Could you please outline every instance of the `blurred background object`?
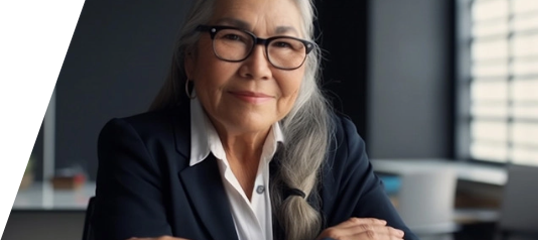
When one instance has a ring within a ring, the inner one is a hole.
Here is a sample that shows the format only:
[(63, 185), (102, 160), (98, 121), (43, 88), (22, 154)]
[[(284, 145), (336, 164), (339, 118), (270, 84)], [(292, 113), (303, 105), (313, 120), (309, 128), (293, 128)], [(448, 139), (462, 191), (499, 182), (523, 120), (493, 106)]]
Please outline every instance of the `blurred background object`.
[(453, 213), (456, 185), (456, 175), (454, 169), (440, 168), (434, 168), (424, 171), (418, 171), (405, 174), (402, 178), (402, 186), (400, 190), (398, 204), (397, 208), (402, 218), (413, 232), (420, 236), (426, 236), (437, 235), (456, 232), (459, 228), (453, 221)]
[(74, 190), (79, 189), (83, 187), (87, 179), (87, 175), (81, 167), (76, 165), (71, 167), (56, 170), (56, 174), (52, 177), (51, 182), (54, 189), (69, 189)]
[(503, 239), (509, 239), (513, 236), (522, 238), (523, 237), (530, 239), (538, 239), (538, 215), (536, 211), (538, 208), (538, 167), (521, 166), (517, 165), (512, 165), (508, 167), (508, 180), (504, 188), (503, 200), (500, 214), (499, 229), (503, 236)]

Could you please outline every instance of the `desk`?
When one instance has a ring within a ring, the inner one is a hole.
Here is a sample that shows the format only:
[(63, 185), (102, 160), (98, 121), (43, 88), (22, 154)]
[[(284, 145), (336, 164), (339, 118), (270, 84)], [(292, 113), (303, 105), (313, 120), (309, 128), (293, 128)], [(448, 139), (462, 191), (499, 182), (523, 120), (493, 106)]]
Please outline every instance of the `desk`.
[(73, 190), (55, 190), (49, 182), (36, 182), (26, 189), (22, 189), (18, 192), (12, 208), (12, 210), (36, 210), (40, 211), (45, 210), (66, 210), (85, 211), (90, 197), (95, 195), (95, 182), (89, 182), (79, 189)]
[(54, 190), (51, 184), (47, 182), (35, 182), (27, 188), (19, 190), (16, 197), (1, 239), (80, 239), (82, 235), (85, 218), (85, 212), (88, 204), (89, 198), (95, 194), (95, 182), (87, 182), (82, 188), (75, 190)]

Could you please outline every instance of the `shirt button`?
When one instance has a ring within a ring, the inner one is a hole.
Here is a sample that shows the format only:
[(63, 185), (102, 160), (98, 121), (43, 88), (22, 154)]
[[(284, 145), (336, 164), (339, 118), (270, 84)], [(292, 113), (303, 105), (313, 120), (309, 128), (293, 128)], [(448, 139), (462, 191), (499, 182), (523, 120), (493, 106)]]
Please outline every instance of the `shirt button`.
[(259, 185), (258, 187), (257, 185), (256, 191), (258, 194), (262, 194), (265, 190), (265, 187), (263, 185)]

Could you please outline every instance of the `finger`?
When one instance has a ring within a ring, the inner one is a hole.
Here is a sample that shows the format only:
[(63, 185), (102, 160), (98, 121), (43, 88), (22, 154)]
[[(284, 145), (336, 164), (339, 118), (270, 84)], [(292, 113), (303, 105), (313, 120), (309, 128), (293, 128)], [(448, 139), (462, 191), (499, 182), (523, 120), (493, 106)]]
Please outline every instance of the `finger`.
[(154, 239), (150, 239), (153, 240), (187, 240), (189, 239), (180, 238), (169, 236), (161, 236), (161, 237)]
[(384, 226), (388, 223), (384, 220), (373, 218), (358, 218), (352, 217), (346, 221), (334, 227), (340, 227), (345, 228), (354, 226), (359, 225), (365, 225), (363, 224), (370, 225), (379, 225)]
[(330, 237), (335, 239), (342, 240), (370, 239), (391, 240), (395, 239), (400, 240), (404, 237), (404, 232), (398, 229), (393, 228), (388, 226), (381, 225), (363, 224), (358, 225), (353, 225), (345, 227), (341, 227), (340, 225), (323, 230), (322, 236), (326, 237)]
[(186, 240), (188, 239), (181, 238), (177, 238), (169, 236), (159, 236), (161, 237), (151, 238), (141, 238), (133, 237), (126, 240)]
[(369, 230), (365, 231), (363, 231), (355, 234), (349, 239), (370, 239), (387, 240), (391, 240), (389, 237), (389, 235), (379, 233), (375, 231)]
[(405, 234), (405, 232), (399, 229), (394, 228), (390, 227), (387, 227), (387, 231), (389, 235), (399, 238), (403, 239), (403, 238)]
[(357, 225), (357, 226), (344, 229), (341, 230), (344, 231), (346, 235), (356, 235), (365, 234), (367, 235), (372, 233), (372, 231), (376, 235), (395, 237), (399, 238), (403, 238), (404, 234), (405, 233), (401, 230), (390, 227), (385, 226), (373, 225)]
[(386, 227), (378, 225), (361, 224), (359, 225), (352, 225), (341, 227), (343, 226), (338, 226), (330, 228), (328, 234), (329, 236), (340, 240), (344, 239), (358, 235), (360, 235), (366, 232), (384, 232), (385, 235), (387, 235), (387, 230), (385, 229)]

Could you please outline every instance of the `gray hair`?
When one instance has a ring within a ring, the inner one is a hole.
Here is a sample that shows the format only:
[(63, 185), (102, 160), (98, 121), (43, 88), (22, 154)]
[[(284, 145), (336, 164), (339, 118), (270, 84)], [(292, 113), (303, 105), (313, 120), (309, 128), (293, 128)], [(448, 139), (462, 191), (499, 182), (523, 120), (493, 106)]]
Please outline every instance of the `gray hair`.
[[(310, 199), (319, 199), (317, 190), (320, 169), (326, 156), (330, 135), (332, 128), (329, 114), (330, 108), (319, 87), (319, 66), (321, 57), (320, 48), (315, 48), (307, 57), (305, 64), (305, 74), (296, 101), (289, 114), (285, 117), (280, 122), (285, 139), (285, 143), (278, 149), (277, 156), (279, 163), (278, 174), (271, 179), (271, 192), (272, 211), (289, 240), (300, 240), (315, 239), (322, 229), (322, 215), (305, 200), (299, 196), (283, 196), (283, 187), (301, 189)], [(199, 38), (199, 34), (194, 31), (198, 25), (207, 23), (211, 17), (215, 0), (196, 0), (184, 26), (181, 30), (175, 51), (170, 72), (164, 85), (152, 104), (149, 110), (155, 110), (172, 107), (183, 101), (188, 101), (184, 87), (186, 76), (183, 61), (187, 52), (195, 51), (194, 47)], [(313, 39), (314, 31), (313, 22), (315, 15), (312, 0), (294, 0), (302, 16), (302, 36), (309, 40)]]

